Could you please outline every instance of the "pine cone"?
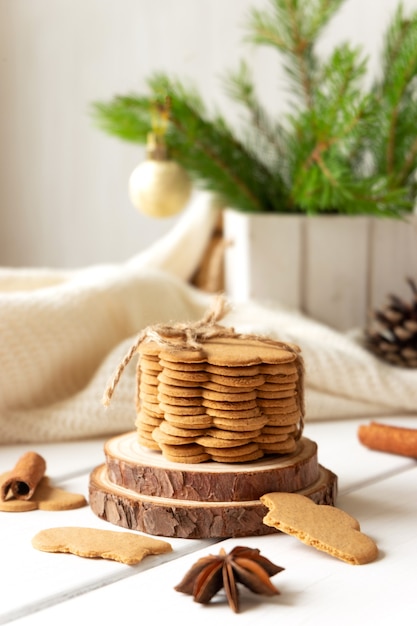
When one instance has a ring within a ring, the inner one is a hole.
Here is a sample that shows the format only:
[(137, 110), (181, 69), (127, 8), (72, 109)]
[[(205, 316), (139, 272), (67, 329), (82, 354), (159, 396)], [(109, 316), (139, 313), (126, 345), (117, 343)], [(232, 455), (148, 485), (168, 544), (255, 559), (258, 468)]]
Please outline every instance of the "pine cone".
[(405, 302), (396, 295), (388, 295), (388, 305), (383, 309), (375, 311), (374, 318), (375, 326), (366, 330), (364, 339), (365, 347), (375, 355), (393, 365), (410, 368), (417, 368), (417, 284), (409, 277), (407, 281), (412, 291), (413, 299), (409, 302)]

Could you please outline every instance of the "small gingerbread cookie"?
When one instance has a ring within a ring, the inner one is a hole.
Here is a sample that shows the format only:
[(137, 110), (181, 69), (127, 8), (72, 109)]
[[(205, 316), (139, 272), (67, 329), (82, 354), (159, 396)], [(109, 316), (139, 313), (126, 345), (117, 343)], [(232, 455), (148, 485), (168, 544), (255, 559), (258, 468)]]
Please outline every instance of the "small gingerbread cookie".
[[(25, 500), (13, 498), (9, 498), (5, 500), (0, 499), (0, 511), (5, 512), (22, 512), (35, 510), (54, 511), (63, 511), (81, 508), (88, 505), (86, 499), (82, 494), (69, 492), (63, 489), (53, 486), (47, 476), (43, 476), (40, 480), (35, 489), (33, 494), (29, 500)], [(7, 479), (10, 473), (0, 475), (0, 481)]]
[(172, 551), (171, 545), (167, 542), (129, 532), (124, 532), (81, 527), (59, 527), (42, 530), (32, 538), (32, 546), (40, 551), (70, 553), (78, 556), (90, 558), (99, 558), (113, 560), (129, 565), (137, 564), (149, 555), (166, 553)]
[(272, 492), (261, 496), (260, 500), (270, 510), (262, 520), (266, 525), (298, 538), (302, 542), (348, 563), (357, 565), (368, 563), (376, 559), (378, 552), (377, 546), (372, 539), (360, 531), (360, 526), (358, 521), (341, 509), (328, 505), (317, 505), (309, 498), (300, 494), (279, 492)]

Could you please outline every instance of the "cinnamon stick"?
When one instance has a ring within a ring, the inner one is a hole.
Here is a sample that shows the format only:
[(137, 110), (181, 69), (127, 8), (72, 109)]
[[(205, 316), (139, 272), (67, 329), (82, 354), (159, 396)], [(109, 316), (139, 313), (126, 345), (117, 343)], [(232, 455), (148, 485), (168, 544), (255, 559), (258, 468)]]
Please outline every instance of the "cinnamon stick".
[(417, 429), (381, 424), (376, 422), (372, 422), (368, 425), (360, 425), (358, 431), (358, 438), (361, 443), (372, 450), (381, 451), (413, 458), (417, 458)]
[(30, 451), (21, 456), (14, 467), (7, 475), (7, 477), (1, 485), (1, 489), (0, 494), (3, 501), (14, 496), (15, 499), (28, 500), (33, 496), (37, 486), (44, 475), (46, 470), (46, 463), (43, 457), (35, 452)]

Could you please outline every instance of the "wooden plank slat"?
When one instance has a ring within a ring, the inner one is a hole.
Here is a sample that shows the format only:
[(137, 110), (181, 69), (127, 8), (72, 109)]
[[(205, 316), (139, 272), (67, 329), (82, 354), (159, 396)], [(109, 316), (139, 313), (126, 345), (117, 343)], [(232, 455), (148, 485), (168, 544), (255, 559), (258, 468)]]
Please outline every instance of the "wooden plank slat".
[(228, 244), (225, 254), (225, 286), (227, 294), (236, 301), (246, 301), (252, 299), (266, 303), (275, 302), (292, 309), (299, 309), (301, 302), (300, 284), (301, 262), (300, 254), (302, 221), (299, 216), (279, 215), (279, 228), (276, 228), (277, 216), (267, 214), (251, 215), (249, 220), (247, 215), (234, 210), (225, 210), (224, 215), (224, 236)]
[(413, 298), (405, 278), (410, 277), (417, 281), (417, 215), (412, 215), (406, 221), (384, 220), (373, 220), (371, 227), (372, 239), (370, 250), (370, 277), (368, 309), (369, 313), (378, 308), (382, 307), (386, 304), (387, 296), (392, 293), (409, 301)]
[(411, 295), (405, 278), (410, 276), (417, 280), (417, 215), (412, 215), (406, 220), (385, 219), (362, 216), (325, 215), (315, 216), (298, 216), (270, 214), (250, 215), (229, 209), (224, 214), (225, 237), (230, 244), (226, 249), (225, 262), (225, 280), (226, 292), (231, 299), (242, 302), (253, 300), (263, 303), (279, 305), (299, 311), (338, 330), (343, 331), (366, 327), (371, 310), (383, 305), (389, 292), (409, 299)]
[(306, 234), (304, 252), (304, 312), (311, 317), (336, 329), (344, 330), (362, 325), (366, 310), (367, 276), (368, 221), (366, 217), (321, 216), (308, 218), (305, 222)]

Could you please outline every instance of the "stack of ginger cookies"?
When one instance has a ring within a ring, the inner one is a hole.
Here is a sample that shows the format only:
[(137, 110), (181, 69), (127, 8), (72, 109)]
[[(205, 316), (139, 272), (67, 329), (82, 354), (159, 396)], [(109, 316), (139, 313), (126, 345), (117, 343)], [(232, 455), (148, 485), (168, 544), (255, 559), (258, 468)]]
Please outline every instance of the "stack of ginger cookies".
[(89, 486), (90, 506), (98, 517), (117, 525), (154, 535), (188, 538), (231, 537), (269, 534), (277, 531), (264, 523), (266, 508), (260, 498), (266, 493), (278, 491), (299, 493), (321, 504), (333, 504), (337, 493), (337, 476), (318, 463), (317, 444), (303, 436), (304, 418), (304, 367), (300, 349), (294, 345), (274, 340), (270, 337), (239, 333), (218, 323), (224, 311), (222, 300), (202, 320), (193, 323), (159, 324), (144, 329), (123, 359), (105, 393), (104, 404), (108, 405), (123, 371), (132, 358), (136, 355), (136, 430), (113, 437), (104, 445), (105, 461), (91, 473)]
[(167, 460), (179, 463), (199, 463), (207, 461), (226, 463), (241, 463), (255, 461), (267, 455), (285, 455), (295, 451), (303, 430), (304, 408), (303, 383), (303, 363), (299, 347), (253, 335), (240, 335), (229, 329), (227, 333), (201, 338), (197, 347), (191, 347), (181, 336), (164, 342), (147, 336), (138, 344), (136, 419), (138, 442), (146, 448), (160, 451)]

